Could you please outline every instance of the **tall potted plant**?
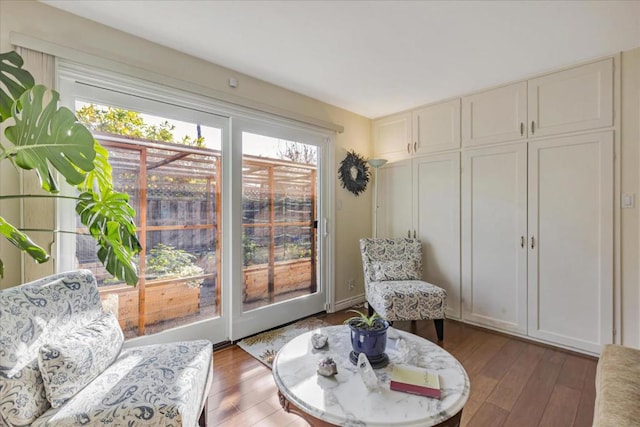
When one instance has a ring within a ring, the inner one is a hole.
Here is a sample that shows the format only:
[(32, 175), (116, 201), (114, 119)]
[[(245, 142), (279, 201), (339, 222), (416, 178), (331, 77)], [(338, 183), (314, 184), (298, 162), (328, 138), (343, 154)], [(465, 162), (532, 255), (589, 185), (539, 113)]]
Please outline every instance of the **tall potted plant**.
[[(97, 256), (109, 273), (131, 285), (138, 283), (138, 273), (133, 257), (142, 249), (135, 233), (135, 211), (129, 204), (129, 195), (114, 190), (107, 151), (93, 137), (88, 129), (78, 122), (72, 111), (64, 107), (58, 107), (59, 93), (42, 85), (36, 85), (33, 76), (23, 68), (23, 60), (17, 52), (0, 53), (0, 123), (6, 122), (5, 139), (0, 139), (0, 162), (10, 162), (16, 169), (35, 170), (45, 194), (0, 194), (0, 200), (35, 197), (62, 197), (76, 199), (76, 212), (97, 243)], [(39, 263), (46, 262), (50, 257), (44, 249), (33, 242), (27, 234), (0, 216), (0, 234), (20, 250), (26, 253)], [(59, 187), (54, 172), (58, 172), (70, 184), (76, 188), (78, 195), (70, 197), (59, 195)], [(4, 276), (4, 264), (0, 258), (0, 277)]]

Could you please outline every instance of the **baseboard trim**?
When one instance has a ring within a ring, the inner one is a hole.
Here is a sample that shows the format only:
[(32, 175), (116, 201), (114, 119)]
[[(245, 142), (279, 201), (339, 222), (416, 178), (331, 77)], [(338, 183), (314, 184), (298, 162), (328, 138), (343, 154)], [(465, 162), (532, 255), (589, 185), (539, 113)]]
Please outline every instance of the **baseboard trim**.
[(360, 294), (350, 298), (345, 299), (340, 301), (336, 301), (333, 305), (333, 310), (330, 312), (334, 312), (349, 308), (357, 304), (361, 304), (367, 300), (364, 294)]

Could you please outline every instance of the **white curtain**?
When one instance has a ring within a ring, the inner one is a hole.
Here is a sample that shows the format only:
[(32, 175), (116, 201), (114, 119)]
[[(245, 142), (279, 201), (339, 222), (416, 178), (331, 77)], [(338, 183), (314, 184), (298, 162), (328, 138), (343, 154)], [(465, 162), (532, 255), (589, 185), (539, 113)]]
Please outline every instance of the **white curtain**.
[[(55, 207), (55, 199), (34, 198), (32, 199), (23, 199), (20, 206), (21, 218), (21, 227), (28, 229), (45, 229), (52, 230), (56, 228)], [(37, 264), (28, 255), (22, 254), (22, 282), (27, 282), (55, 273), (54, 245), (56, 240), (56, 235), (51, 232), (26, 232), (30, 237), (53, 257), (45, 264)], [(17, 46), (16, 50), (24, 60), (23, 68), (29, 71), (34, 77), (36, 84), (42, 84), (49, 88), (55, 88), (55, 57), (44, 53)], [(41, 188), (37, 177), (34, 171), (22, 171), (20, 182), (21, 194), (45, 194)]]

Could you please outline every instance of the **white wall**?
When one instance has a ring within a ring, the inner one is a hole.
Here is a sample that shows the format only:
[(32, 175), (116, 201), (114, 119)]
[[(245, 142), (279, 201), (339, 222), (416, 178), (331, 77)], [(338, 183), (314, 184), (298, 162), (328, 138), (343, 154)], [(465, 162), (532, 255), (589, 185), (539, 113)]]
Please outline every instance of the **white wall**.
[[(37, 2), (0, 0), (0, 51), (5, 52), (12, 49), (9, 33), (14, 32), (124, 64), (123, 69), (134, 67), (147, 72), (152, 76), (164, 76), (197, 85), (211, 93), (228, 94), (289, 112), (342, 125), (345, 131), (335, 136), (335, 164), (332, 170), (336, 172), (339, 162), (350, 148), (365, 156), (369, 156), (371, 120), (347, 111), (184, 54), (70, 14)], [(336, 204), (335, 221), (332, 225), (336, 238), (335, 275), (335, 301), (341, 301), (363, 293), (363, 278), (358, 242), (360, 238), (369, 236), (371, 228), (371, 187), (362, 195), (356, 198), (341, 188), (336, 180)], [(0, 252), (6, 265), (5, 279), (0, 282), (0, 288), (14, 285), (21, 282), (19, 254), (3, 238), (0, 242)], [(0, 166), (0, 186), (3, 194), (19, 191), (17, 172), (5, 161)], [(17, 222), (20, 216), (18, 203), (2, 202), (0, 206), (0, 215)], [(236, 90), (227, 85), (228, 77), (234, 77), (240, 82)], [(356, 280), (356, 289), (349, 291), (347, 281), (352, 278)]]

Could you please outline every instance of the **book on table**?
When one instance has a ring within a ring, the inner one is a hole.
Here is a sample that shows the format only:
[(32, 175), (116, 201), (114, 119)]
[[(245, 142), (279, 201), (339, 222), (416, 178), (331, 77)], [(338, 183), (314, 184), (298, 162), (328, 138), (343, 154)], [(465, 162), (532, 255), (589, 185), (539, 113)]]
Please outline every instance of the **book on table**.
[(390, 389), (392, 390), (415, 394), (440, 399), (441, 397), (440, 383), (438, 374), (436, 371), (409, 365), (394, 365), (390, 379)]

